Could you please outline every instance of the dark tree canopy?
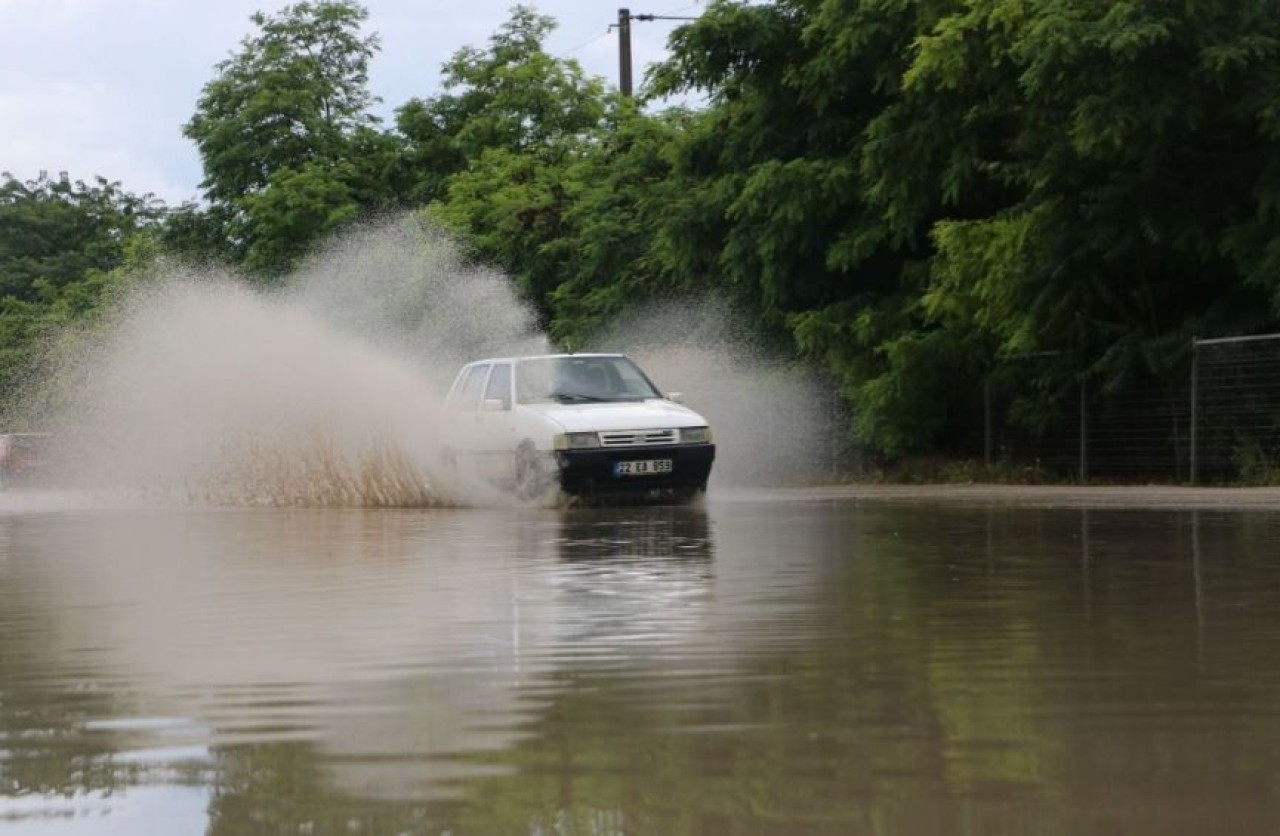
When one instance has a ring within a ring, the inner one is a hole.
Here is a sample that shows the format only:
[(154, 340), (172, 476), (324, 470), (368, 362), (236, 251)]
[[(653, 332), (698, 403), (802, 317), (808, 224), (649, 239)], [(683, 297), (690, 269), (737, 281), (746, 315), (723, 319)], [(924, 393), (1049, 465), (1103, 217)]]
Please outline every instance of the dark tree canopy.
[(149, 195), (138, 196), (125, 191), (120, 184), (98, 177), (89, 185), (64, 173), (54, 179), (43, 173), (35, 180), (21, 181), (6, 173), (0, 175), (0, 419), (6, 419), (18, 392), (37, 375), (47, 344), (54, 340), (61, 325), (92, 315), (123, 279), (124, 271), (154, 250), (155, 233), (166, 211), (162, 204)]
[(137, 231), (157, 222), (164, 208), (149, 195), (137, 196), (124, 191), (120, 184), (97, 177), (91, 185), (63, 174), (55, 179), (42, 173), (38, 179), (23, 182), (6, 173), (0, 175), (0, 297), (11, 297), (27, 301), (39, 299), (42, 294), (81, 281), (92, 272), (108, 272), (124, 263), (128, 240)]
[(1273, 68), (1280, 45), (1280, 5), (1272, 0), (1187, 5), (1115, 0), (920, 2), (909, 0), (786, 0), (758, 5), (721, 0), (672, 38), (673, 56), (651, 76), (657, 92), (702, 89), (711, 95), (706, 119), (682, 144), (678, 174), (690, 180), (692, 217), (671, 238), (683, 261), (714, 268), (766, 316), (788, 322), (800, 346), (834, 372), (857, 409), (859, 437), (894, 452), (942, 444), (992, 361), (1039, 350), (1067, 352), (1105, 388), (1135, 367), (1167, 362), (1192, 334), (1238, 332), (1274, 326), (1280, 232), (1274, 212), (1280, 151), (1275, 126), (1280, 78)]

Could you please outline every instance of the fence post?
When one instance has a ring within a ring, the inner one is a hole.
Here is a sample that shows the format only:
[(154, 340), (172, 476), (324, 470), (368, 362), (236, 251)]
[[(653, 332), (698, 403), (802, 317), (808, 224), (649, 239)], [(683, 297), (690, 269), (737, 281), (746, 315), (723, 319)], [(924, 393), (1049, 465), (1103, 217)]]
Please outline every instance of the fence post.
[(992, 445), (992, 419), (991, 396), (991, 376), (989, 373), (984, 377), (983, 388), (984, 433), (984, 468), (989, 472), (991, 467)]
[(1079, 478), (1081, 484), (1088, 484), (1089, 479), (1088, 466), (1088, 431), (1087, 378), (1082, 376), (1080, 380), (1080, 414), (1079, 427), (1080, 431), (1079, 446)]
[(1189, 441), (1190, 448), (1189, 465), (1189, 482), (1190, 486), (1196, 486), (1198, 478), (1198, 350), (1199, 342), (1197, 338), (1192, 336), (1192, 345), (1191, 376), (1190, 385), (1190, 418)]

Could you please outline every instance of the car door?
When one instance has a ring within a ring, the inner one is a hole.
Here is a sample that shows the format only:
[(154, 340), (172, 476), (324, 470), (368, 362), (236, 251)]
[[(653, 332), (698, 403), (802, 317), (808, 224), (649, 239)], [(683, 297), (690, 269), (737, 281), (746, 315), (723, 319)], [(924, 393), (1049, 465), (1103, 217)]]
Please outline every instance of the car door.
[(482, 363), (469, 366), (463, 370), (446, 400), (446, 410), (449, 421), (449, 437), (451, 445), (459, 450), (474, 453), (484, 445), (484, 434), (480, 425), (481, 397), (485, 389), (490, 371), (490, 364)]
[(515, 445), (514, 441), (512, 367), (510, 363), (498, 362), (492, 365), (482, 396), (476, 422), (477, 436), (476, 451), (484, 460), (483, 470), (494, 479), (504, 479), (512, 469), (512, 455)]

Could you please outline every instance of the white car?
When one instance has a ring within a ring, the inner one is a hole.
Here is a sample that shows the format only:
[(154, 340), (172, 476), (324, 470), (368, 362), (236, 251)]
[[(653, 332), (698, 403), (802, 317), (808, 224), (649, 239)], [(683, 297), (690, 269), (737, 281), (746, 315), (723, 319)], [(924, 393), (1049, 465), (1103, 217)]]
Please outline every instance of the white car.
[(623, 495), (666, 496), (685, 500), (705, 490), (715, 455), (711, 430), (703, 416), (677, 402), (678, 394), (664, 396), (636, 364), (622, 354), (565, 354), (479, 360), (462, 367), (444, 403), (449, 420), (446, 461), (458, 466), (464, 455), (487, 481), (515, 491), (521, 498), (535, 499), (558, 487), (568, 494), (583, 496)]

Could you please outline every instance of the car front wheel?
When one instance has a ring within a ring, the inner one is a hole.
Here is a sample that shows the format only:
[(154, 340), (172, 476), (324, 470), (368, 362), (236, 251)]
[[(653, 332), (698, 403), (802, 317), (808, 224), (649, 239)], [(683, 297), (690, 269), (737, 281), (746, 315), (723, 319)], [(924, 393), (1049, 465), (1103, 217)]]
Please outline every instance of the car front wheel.
[(518, 446), (515, 454), (516, 494), (521, 500), (532, 501), (543, 498), (552, 490), (556, 483), (557, 469), (549, 454), (538, 451), (532, 441), (526, 440)]

